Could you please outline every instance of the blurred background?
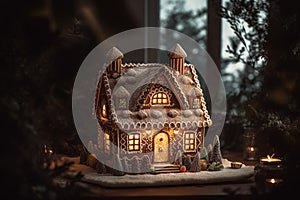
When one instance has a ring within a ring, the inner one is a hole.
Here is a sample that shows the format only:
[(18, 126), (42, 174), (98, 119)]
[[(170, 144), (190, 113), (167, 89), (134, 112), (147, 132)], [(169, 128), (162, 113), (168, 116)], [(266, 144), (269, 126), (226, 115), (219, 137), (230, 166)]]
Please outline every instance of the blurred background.
[[(180, 31), (197, 41), (210, 55), (218, 67), (225, 85), (227, 97), (227, 115), (223, 131), (220, 137), (223, 152), (237, 152), (243, 150), (243, 131), (248, 127), (254, 128), (256, 143), (260, 155), (275, 153), (286, 161), (291, 182), (298, 176), (300, 146), (299, 139), (300, 111), (299, 106), (300, 26), (299, 5), (291, 0), (211, 0), (113, 0), (107, 1), (85, 0), (35, 0), (31, 1), (5, 0), (1, 2), (1, 39), (0, 50), (1, 63), (0, 84), (1, 92), (0, 109), (2, 125), (1, 170), (5, 174), (3, 178), (12, 196), (23, 197), (56, 197), (62, 193), (68, 197), (77, 194), (74, 190), (67, 192), (68, 188), (62, 190), (52, 185), (50, 176), (39, 166), (40, 153), (47, 144), (55, 153), (71, 156), (79, 156), (83, 148), (74, 125), (72, 115), (72, 88), (78, 70), (83, 60), (95, 46), (111, 36), (129, 29), (147, 26), (164, 27)], [(129, 53), (124, 62), (164, 62), (164, 58), (156, 51), (150, 49)]]

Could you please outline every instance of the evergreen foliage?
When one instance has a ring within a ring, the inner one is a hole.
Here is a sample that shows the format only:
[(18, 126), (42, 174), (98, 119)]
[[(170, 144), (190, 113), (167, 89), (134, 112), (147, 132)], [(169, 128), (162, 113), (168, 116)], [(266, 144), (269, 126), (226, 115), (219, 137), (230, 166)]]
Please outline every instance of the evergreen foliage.
[(201, 159), (205, 159), (208, 163), (209, 161), (208, 154), (207, 150), (205, 146), (203, 146), (200, 151)]
[(214, 162), (218, 163), (222, 163), (222, 155), (220, 147), (220, 143), (218, 135), (215, 135), (213, 143), (212, 151), (210, 157), (209, 162), (212, 163)]
[(193, 172), (199, 172), (201, 171), (200, 158), (201, 157), (200, 152), (197, 152), (191, 164), (191, 166), (190, 171)]
[(183, 165), (187, 168), (185, 169), (190, 170), (192, 161), (191, 162), (191, 157), (189, 155), (185, 155), (183, 158)]
[(182, 157), (182, 151), (180, 150), (178, 150), (176, 154), (174, 164), (177, 165), (182, 165), (183, 164)]

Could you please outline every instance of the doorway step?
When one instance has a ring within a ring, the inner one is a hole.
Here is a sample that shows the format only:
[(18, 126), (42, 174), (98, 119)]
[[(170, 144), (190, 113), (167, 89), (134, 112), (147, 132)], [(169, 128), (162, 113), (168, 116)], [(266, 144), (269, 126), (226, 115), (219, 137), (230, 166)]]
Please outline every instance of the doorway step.
[(178, 165), (171, 164), (167, 163), (169, 164), (156, 164), (154, 165), (154, 169), (156, 174), (161, 173), (179, 173), (180, 171), (180, 169)]

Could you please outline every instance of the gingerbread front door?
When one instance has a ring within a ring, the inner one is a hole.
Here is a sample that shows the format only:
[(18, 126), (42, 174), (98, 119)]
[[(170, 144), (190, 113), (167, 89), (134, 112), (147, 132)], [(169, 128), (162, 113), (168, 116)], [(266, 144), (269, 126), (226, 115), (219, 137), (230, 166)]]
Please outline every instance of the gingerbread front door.
[(159, 163), (168, 162), (169, 160), (169, 137), (167, 133), (161, 132), (154, 136), (154, 161), (155, 163)]

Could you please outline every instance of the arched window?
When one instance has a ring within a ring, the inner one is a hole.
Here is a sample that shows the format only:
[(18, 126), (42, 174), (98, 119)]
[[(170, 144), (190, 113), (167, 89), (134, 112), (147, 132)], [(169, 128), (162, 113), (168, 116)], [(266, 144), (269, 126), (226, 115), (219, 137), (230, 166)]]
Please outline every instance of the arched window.
[(105, 133), (104, 136), (104, 140), (105, 152), (110, 153), (110, 135), (107, 133)]
[(152, 105), (165, 104), (169, 104), (169, 100), (167, 95), (166, 94), (162, 92), (159, 92), (155, 94), (152, 96)]
[(103, 118), (107, 118), (107, 109), (105, 104), (103, 104), (101, 114)]

